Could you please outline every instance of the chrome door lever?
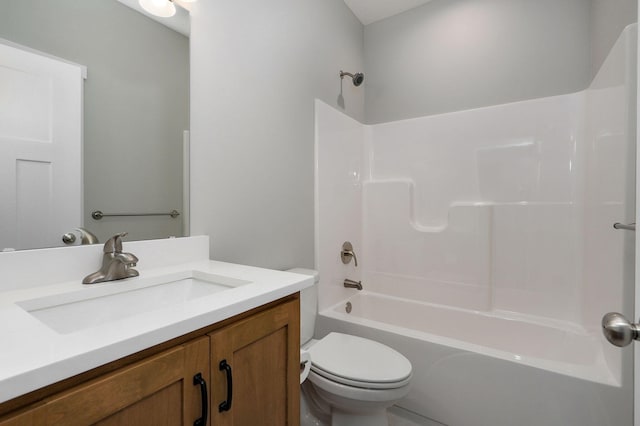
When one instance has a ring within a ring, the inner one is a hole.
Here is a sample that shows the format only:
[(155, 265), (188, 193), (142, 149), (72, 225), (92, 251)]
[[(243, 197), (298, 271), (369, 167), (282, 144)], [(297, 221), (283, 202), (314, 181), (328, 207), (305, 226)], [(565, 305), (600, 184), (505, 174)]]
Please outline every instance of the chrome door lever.
[(636, 225), (635, 223), (627, 224), (618, 223), (614, 223), (613, 225), (614, 229), (627, 230), (631, 231), (635, 231), (636, 229)]

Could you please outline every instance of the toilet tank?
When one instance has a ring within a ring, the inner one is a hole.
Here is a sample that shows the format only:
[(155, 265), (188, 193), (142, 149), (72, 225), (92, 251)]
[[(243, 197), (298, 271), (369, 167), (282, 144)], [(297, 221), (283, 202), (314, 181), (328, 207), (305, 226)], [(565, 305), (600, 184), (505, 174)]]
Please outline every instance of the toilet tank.
[(301, 346), (303, 345), (313, 338), (315, 327), (315, 323), (318, 310), (318, 289), (319, 275), (318, 271), (300, 268), (295, 268), (287, 271), (289, 272), (312, 276), (314, 277), (314, 285), (305, 289), (301, 290), (300, 301), (300, 314)]

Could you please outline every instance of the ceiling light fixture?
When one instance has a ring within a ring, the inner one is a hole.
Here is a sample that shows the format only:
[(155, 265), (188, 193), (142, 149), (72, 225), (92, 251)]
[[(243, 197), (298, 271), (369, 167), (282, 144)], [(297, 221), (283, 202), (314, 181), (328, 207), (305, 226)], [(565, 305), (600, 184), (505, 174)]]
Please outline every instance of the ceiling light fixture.
[(176, 8), (172, 0), (139, 0), (139, 4), (144, 10), (153, 15), (166, 18), (174, 16), (176, 13)]

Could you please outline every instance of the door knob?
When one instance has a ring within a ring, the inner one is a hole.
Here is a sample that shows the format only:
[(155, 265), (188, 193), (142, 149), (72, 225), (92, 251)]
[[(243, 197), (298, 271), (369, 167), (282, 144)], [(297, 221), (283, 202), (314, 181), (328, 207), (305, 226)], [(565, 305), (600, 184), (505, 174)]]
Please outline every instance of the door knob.
[(611, 312), (603, 316), (602, 321), (602, 325), (603, 333), (607, 340), (615, 346), (622, 347), (629, 345), (634, 340), (639, 340), (639, 325), (635, 323), (631, 323), (626, 317), (619, 313)]
[(76, 240), (76, 235), (70, 232), (69, 233), (65, 233), (62, 237), (62, 240), (64, 244), (69, 245), (73, 244)]

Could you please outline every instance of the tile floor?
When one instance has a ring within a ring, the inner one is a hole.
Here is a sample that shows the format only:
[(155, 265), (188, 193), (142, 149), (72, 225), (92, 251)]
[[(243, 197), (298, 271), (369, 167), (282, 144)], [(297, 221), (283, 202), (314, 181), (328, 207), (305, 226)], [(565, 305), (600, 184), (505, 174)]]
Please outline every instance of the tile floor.
[(390, 426), (447, 426), (443, 424), (415, 414), (395, 406), (388, 410), (389, 416), (389, 420)]

